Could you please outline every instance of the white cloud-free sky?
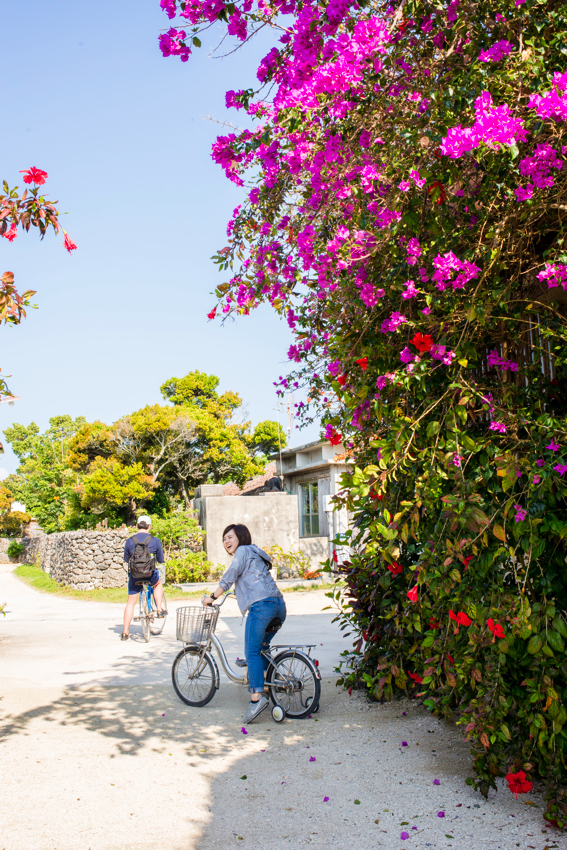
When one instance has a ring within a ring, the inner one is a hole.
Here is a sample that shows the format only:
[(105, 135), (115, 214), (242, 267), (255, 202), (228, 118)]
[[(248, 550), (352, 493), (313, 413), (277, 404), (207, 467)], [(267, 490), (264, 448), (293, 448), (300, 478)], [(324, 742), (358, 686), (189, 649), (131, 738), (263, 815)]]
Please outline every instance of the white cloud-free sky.
[[(36, 165), (50, 174), (45, 188), (63, 211), (62, 223), (79, 248), (68, 256), (59, 237), (20, 233), (14, 244), (0, 239), (1, 269), (15, 272), (18, 290), (35, 289), (37, 308), (20, 327), (3, 327), (0, 365), (13, 393), (21, 398), (14, 406), (0, 405), (0, 431), (13, 422), (47, 424), (50, 416), (67, 413), (110, 422), (144, 405), (161, 401), (159, 387), (166, 379), (196, 369), (219, 375), (222, 390), (235, 389), (243, 398), (253, 421), (277, 417), (273, 381), (286, 370), (286, 352), (291, 340), (287, 326), (266, 308), (225, 327), (205, 319), (214, 304), (213, 288), (224, 279), (209, 258), (226, 241), (225, 224), (243, 195), (210, 159), (211, 143), (223, 128), (202, 116), (239, 121), (240, 115), (224, 108), (224, 91), (254, 85), (256, 64), (272, 45), (270, 35), (225, 59), (211, 59), (205, 46), (185, 63), (161, 56), (156, 37), (169, 23), (156, 0), (99, 0), (93, 3), (0, 0), (5, 76), (2, 94), (3, 142), (1, 178), (22, 187), (19, 171)], [(318, 438), (317, 428), (292, 433), (293, 444)], [(4, 442), (3, 469), (13, 472), (18, 462)]]

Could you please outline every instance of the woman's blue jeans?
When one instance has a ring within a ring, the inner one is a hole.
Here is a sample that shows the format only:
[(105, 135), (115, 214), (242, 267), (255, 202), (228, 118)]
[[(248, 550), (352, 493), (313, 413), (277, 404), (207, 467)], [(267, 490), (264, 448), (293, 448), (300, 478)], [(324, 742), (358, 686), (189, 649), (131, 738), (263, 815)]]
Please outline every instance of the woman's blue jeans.
[(286, 617), (286, 607), (283, 598), (273, 597), (257, 601), (249, 607), (245, 630), (245, 655), (248, 669), (249, 689), (251, 693), (264, 693), (264, 674), (267, 669), (269, 662), (261, 653), (269, 648), (270, 642), (274, 636), (273, 632), (266, 634), (266, 628), (274, 618), (278, 618), (283, 622)]

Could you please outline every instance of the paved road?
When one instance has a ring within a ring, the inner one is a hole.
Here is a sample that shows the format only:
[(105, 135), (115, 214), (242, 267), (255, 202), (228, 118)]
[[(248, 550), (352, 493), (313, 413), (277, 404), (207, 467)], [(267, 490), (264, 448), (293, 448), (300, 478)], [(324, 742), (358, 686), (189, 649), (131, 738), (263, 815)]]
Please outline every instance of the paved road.
[[(304, 848), (350, 850), (473, 847), (477, 850), (557, 847), (541, 820), (541, 800), (532, 794), (526, 807), (505, 790), (485, 802), (464, 785), (471, 761), (461, 733), (410, 702), (380, 706), (334, 687), (332, 670), (347, 642), (323, 607), (329, 603), (321, 591), (286, 594), (289, 614), (281, 640), (316, 643), (324, 677), (321, 711), (309, 720), (274, 723), (267, 711), (243, 736), (241, 719), (248, 698), (244, 689), (225, 682), (209, 706), (193, 710), (177, 700), (170, 683), (171, 662), (177, 651), (172, 617), (164, 635), (146, 644), (137, 640), (120, 643), (122, 606), (69, 600), (38, 593), (19, 582), (3, 564), (0, 568), (0, 601), (7, 601), (7, 618), (0, 618), (0, 773), (1, 777), (0, 850), (207, 850)], [(243, 627), (233, 608), (231, 616), (224, 616), (218, 631), (232, 659), (242, 652)], [(404, 828), (412, 838), (400, 841)]]

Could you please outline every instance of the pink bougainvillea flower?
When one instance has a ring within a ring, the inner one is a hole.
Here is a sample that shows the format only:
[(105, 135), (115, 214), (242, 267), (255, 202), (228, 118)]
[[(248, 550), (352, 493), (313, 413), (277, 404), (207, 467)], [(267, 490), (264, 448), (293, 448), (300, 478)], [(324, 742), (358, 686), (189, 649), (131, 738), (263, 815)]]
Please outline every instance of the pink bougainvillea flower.
[(563, 465), (558, 464), (553, 467), (554, 470), (558, 472), (561, 476), (562, 477), (567, 471), (567, 464), (563, 464)]
[(401, 744), (402, 747), (407, 747), (408, 745), (409, 744), (405, 741), (402, 741)]
[(411, 590), (407, 592), (407, 596), (410, 602), (414, 603), (417, 602), (418, 598), (418, 586), (416, 585)]
[(440, 785), (440, 780), (436, 778), (436, 779), (433, 780), (433, 784), (436, 785)]
[(487, 622), (488, 627), (494, 636), (501, 639), (505, 638), (505, 634), (501, 625), (497, 623), (490, 617)]
[(516, 523), (519, 522), (524, 521), (527, 515), (527, 511), (519, 505), (514, 505), (516, 512), (514, 516)]
[(207, 314), (207, 318), (212, 321), (215, 317), (217, 308), (215, 307), (214, 309)]
[(247, 735), (248, 733), (246, 729), (244, 728), (246, 727), (242, 727), (241, 731), (243, 735)]
[(498, 422), (494, 421), (491, 421), (489, 428), (494, 431), (501, 433), (506, 433), (506, 425), (503, 423)]
[(542, 478), (540, 475), (534, 474), (532, 479), (532, 483), (535, 484), (537, 484), (541, 482)]
[(27, 184), (35, 183), (37, 185), (43, 185), (48, 177), (48, 174), (44, 171), (35, 167), (28, 168), (30, 169), (20, 171), (23, 175), (23, 182)]
[(77, 250), (77, 246), (72, 240), (66, 232), (67, 231), (63, 231), (64, 235), (64, 246), (70, 254), (73, 250)]
[(545, 447), (545, 448), (555, 452), (559, 450), (560, 446), (559, 444), (555, 444), (552, 439), (549, 445)]
[(510, 790), (514, 794), (517, 800), (519, 794), (528, 793), (532, 790), (533, 783), (527, 780), (524, 771), (519, 771), (516, 773), (508, 773), (505, 778), (508, 783)]
[(328, 802), (331, 799), (327, 796), (325, 796), (323, 800), (324, 803)]
[(310, 762), (314, 762), (316, 761), (316, 757), (312, 756), (310, 756), (309, 760)]
[(445, 812), (441, 811), (438, 812), (438, 817), (442, 818), (445, 817)]
[(404, 831), (402, 833), (401, 831), (400, 838), (401, 840), (405, 840), (409, 838), (409, 833)]
[(364, 372), (367, 368), (368, 360), (368, 356), (363, 358), (357, 359), (356, 362), (361, 368)]
[(545, 460), (543, 459), (537, 459), (535, 462), (538, 467), (543, 467), (545, 463)]

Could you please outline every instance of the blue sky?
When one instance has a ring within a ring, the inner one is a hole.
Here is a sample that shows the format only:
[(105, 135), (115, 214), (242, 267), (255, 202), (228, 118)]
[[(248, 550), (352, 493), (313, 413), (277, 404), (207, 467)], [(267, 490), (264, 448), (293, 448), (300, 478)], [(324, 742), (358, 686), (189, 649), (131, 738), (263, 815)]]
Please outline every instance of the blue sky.
[[(20, 170), (34, 165), (50, 174), (45, 188), (63, 213), (62, 223), (79, 248), (68, 256), (59, 237), (20, 233), (12, 245), (1, 239), (2, 270), (14, 271), (19, 290), (35, 289), (38, 307), (19, 328), (3, 327), (0, 364), (13, 392), (22, 399), (13, 406), (0, 405), (0, 430), (13, 422), (47, 424), (50, 416), (67, 413), (110, 422), (146, 404), (161, 401), (159, 386), (168, 378), (196, 369), (219, 375), (222, 389), (236, 390), (243, 398), (253, 421), (277, 417), (273, 382), (286, 368), (286, 352), (291, 340), (287, 326), (266, 308), (225, 327), (205, 317), (214, 304), (213, 288), (224, 279), (209, 258), (226, 241), (226, 221), (242, 196), (210, 158), (211, 143), (223, 128), (202, 116), (240, 121), (240, 114), (224, 109), (224, 91), (252, 86), (258, 61), (272, 45), (269, 35), (225, 60), (209, 58), (207, 44), (186, 63), (161, 56), (156, 37), (169, 23), (156, 0), (86, 3), (0, 0), (5, 77), (2, 95), (3, 136), (2, 179), (21, 187)], [(18, 463), (6, 444), (0, 466), (12, 473)], [(317, 428), (292, 433), (293, 444), (318, 438)], [(222, 34), (220, 24), (210, 39), (211, 46)]]

